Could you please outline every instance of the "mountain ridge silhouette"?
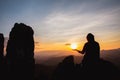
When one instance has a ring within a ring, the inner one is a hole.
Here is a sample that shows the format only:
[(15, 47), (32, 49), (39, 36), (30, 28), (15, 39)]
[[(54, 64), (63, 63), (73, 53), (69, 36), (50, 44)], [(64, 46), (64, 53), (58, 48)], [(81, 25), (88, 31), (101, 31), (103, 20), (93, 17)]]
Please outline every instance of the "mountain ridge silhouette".
[[(102, 59), (112, 62), (113, 64), (115, 64), (117, 67), (120, 68), (120, 64), (119, 63), (120, 63), (120, 59), (119, 58), (120, 58), (120, 55), (119, 54), (120, 54), (120, 48), (117, 49), (105, 50), (103, 51), (103, 50), (101, 50), (101, 54), (100, 54)], [(54, 66), (54, 65), (57, 65), (59, 62), (61, 62), (66, 56), (58, 56), (58, 57), (48, 57), (48, 59), (47, 60), (43, 60), (43, 62), (41, 62), (42, 60), (40, 59), (35, 58), (36, 59), (36, 64), (43, 64), (43, 65), (48, 65), (48, 66), (51, 65), (52, 66), (52, 65)], [(76, 56), (74, 55), (74, 61), (75, 61), (75, 63), (80, 63), (83, 57), (82, 56)], [(111, 60), (111, 59), (113, 59)], [(69, 56), (69, 55), (68, 55)], [(113, 61), (112, 61), (113, 60)]]

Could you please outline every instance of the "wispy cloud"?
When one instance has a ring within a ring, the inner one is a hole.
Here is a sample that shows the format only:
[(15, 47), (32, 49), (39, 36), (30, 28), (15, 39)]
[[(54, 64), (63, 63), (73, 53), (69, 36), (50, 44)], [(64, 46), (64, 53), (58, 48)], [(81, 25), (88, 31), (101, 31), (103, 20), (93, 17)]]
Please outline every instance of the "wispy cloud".
[(1, 9), (3, 14), (1, 16), (0, 14), (1, 19), (0, 20), (1, 26), (5, 26), (1, 28), (0, 27), (0, 32), (2, 32), (6, 34), (7, 37), (10, 30), (13, 26), (14, 22), (23, 22), (33, 27), (35, 34), (35, 38), (39, 38), (38, 42), (40, 42), (40, 44), (45, 44), (43, 43), (49, 44), (47, 43), (55, 44), (59, 44), (59, 43), (63, 44), (73, 42), (79, 42), (81, 39), (81, 42), (85, 42), (85, 35), (86, 37), (87, 33), (92, 32), (98, 39), (100, 41), (103, 43), (105, 43), (104, 41), (110, 42), (113, 41), (117, 41), (118, 44), (120, 39), (118, 36), (120, 35), (120, 22), (119, 24), (120, 18), (119, 19), (120, 13), (120, 0), (59, 0), (61, 1), (55, 0), (50, 0), (52, 1), (47, 0), (43, 1), (33, 0), (30, 1), (26, 0), (22, 6), (20, 4), (16, 6), (14, 5), (19, 3), (18, 2), (13, 0), (15, 2), (13, 3), (9, 3), (9, 1), (5, 3), (9, 5), (8, 6), (4, 8), (4, 6), (5, 2), (1, 2)]
[[(92, 14), (87, 13), (87, 10), (85, 14), (77, 14), (78, 10), (71, 11), (67, 12), (67, 11), (63, 13), (64, 12), (59, 11), (55, 12), (57, 11), (51, 13), (43, 19), (42, 23), (44, 27), (41, 27), (44, 29), (44, 33), (42, 37), (50, 38), (48, 39), (50, 40), (53, 39), (51, 40), (58, 39), (56, 40), (62, 39), (63, 36), (64, 40), (66, 37), (66, 39), (71, 37), (71, 38), (75, 36), (78, 37), (80, 36), (78, 35), (83, 35), (84, 32), (86, 36), (86, 33), (91, 32), (95, 33), (100, 32), (97, 34), (104, 34), (110, 31), (117, 31), (116, 33), (118, 32), (119, 26), (120, 25), (118, 21), (120, 19), (118, 18), (120, 11), (119, 13), (120, 8), (116, 8), (118, 9), (105, 10), (107, 11), (103, 10), (104, 11), (97, 13), (99, 14), (95, 14), (96, 12), (97, 11), (92, 12), (94, 13)], [(104, 33), (101, 33), (101, 31), (104, 31)]]

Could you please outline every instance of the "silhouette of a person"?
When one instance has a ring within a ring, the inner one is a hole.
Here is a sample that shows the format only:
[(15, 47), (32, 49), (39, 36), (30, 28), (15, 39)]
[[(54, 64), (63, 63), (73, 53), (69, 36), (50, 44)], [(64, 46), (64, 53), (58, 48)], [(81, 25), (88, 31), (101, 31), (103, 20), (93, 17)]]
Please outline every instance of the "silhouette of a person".
[(99, 62), (100, 56), (100, 48), (99, 43), (95, 41), (94, 36), (93, 34), (89, 33), (86, 38), (87, 38), (87, 41), (89, 42), (86, 42), (82, 50), (83, 51), (77, 50), (76, 51), (82, 54), (84, 54), (84, 57), (82, 61), (83, 66), (89, 64), (93, 63), (93, 64), (97, 62), (98, 60)]

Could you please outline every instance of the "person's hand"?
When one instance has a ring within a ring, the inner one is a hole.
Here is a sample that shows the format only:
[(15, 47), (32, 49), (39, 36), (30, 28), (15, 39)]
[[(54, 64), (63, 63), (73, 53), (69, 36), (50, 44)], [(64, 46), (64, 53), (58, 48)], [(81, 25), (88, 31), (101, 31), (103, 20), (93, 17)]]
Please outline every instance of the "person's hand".
[(79, 53), (83, 54), (82, 51), (75, 49), (71, 49), (78, 52)]
[(76, 49), (71, 49), (74, 51), (79, 51)]

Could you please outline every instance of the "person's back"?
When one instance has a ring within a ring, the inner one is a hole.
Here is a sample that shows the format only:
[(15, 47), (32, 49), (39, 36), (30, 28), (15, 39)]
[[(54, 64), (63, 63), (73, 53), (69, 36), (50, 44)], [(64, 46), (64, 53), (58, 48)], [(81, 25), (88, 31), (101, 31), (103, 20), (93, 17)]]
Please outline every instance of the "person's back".
[(84, 57), (82, 62), (84, 63), (82, 64), (86, 64), (89, 63), (87, 64), (97, 62), (100, 58), (100, 50), (99, 43), (94, 40), (94, 35), (90, 33), (87, 35), (87, 38), (88, 42), (86, 42), (83, 48), (82, 53), (85, 53)]
[(89, 65), (94, 64), (99, 61), (100, 57), (100, 48), (99, 43), (94, 40), (94, 35), (90, 33), (89, 33), (86, 38), (87, 38), (87, 41), (89, 42), (86, 42), (82, 50), (83, 51), (77, 50), (76, 51), (82, 54), (84, 54), (83, 60), (82, 61), (82, 65), (86, 65), (91, 64)]
[(93, 61), (98, 61), (99, 57), (100, 59), (99, 50), (99, 43), (95, 41), (93, 42), (87, 42), (85, 45), (85, 53), (83, 61), (88, 62), (88, 61), (91, 62), (89, 61), (95, 62)]

